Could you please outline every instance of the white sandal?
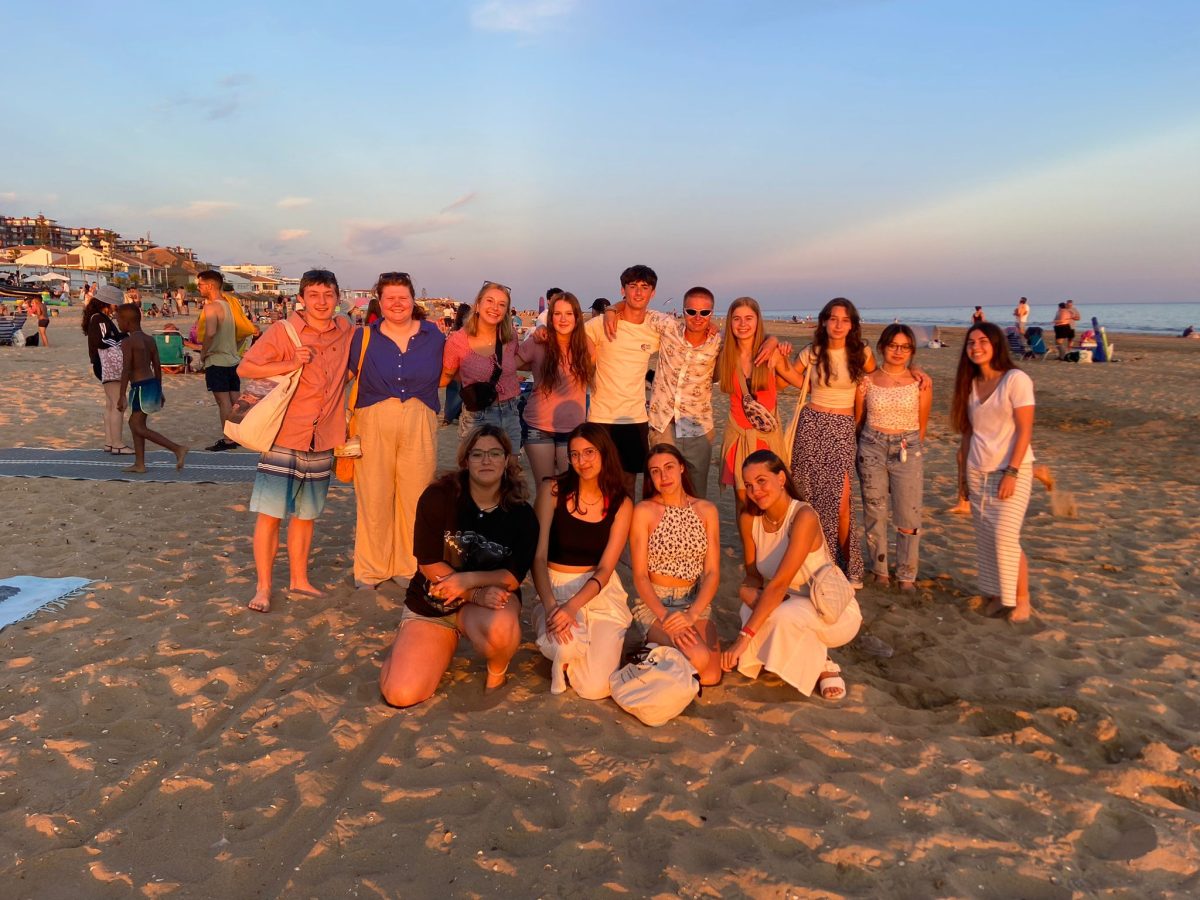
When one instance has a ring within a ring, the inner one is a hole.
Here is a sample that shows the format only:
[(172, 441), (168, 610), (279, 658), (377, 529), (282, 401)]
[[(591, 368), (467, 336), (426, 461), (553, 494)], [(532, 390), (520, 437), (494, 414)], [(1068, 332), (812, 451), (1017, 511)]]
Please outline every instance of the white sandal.
[(841, 702), (847, 695), (847, 688), (845, 680), (840, 675), (841, 670), (839, 665), (827, 658), (824, 671), (818, 678), (817, 685), (818, 692), (822, 699), (831, 703)]

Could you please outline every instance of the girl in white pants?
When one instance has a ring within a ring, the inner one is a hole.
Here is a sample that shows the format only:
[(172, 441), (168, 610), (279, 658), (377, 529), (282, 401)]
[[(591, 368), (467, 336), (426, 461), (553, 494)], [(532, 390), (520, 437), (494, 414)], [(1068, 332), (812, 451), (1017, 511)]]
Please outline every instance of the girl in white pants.
[(1035, 401), (1032, 380), (1011, 360), (1003, 332), (994, 323), (977, 323), (968, 330), (958, 367), (951, 413), (953, 426), (962, 436), (958, 457), (959, 494), (969, 499), (976, 532), (978, 569), (981, 593), (986, 597), (985, 614), (1017, 622), (1028, 620), (1031, 614), (1027, 559), (1020, 546), (1020, 532), (1030, 495), (1034, 455), (1031, 443)]

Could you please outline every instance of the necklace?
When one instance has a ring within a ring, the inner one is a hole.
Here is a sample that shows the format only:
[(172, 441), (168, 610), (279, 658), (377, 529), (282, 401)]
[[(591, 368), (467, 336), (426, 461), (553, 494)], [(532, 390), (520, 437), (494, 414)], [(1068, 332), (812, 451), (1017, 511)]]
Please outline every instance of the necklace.
[(583, 515), (588, 514), (589, 505), (598, 503), (603, 504), (605, 499), (603, 493), (598, 493), (597, 497), (593, 499), (585, 499), (582, 495), (581, 491), (577, 490), (575, 496), (575, 503), (576, 511)]
[(764, 520), (773, 528), (778, 528), (783, 522), (786, 517), (786, 512), (777, 520), (772, 518), (765, 510), (763, 516)]
[[(899, 385), (902, 383), (889, 371), (886, 366), (881, 366), (879, 370), (882, 374), (884, 374), (893, 385)], [(906, 367), (901, 371), (907, 371), (907, 367)]]

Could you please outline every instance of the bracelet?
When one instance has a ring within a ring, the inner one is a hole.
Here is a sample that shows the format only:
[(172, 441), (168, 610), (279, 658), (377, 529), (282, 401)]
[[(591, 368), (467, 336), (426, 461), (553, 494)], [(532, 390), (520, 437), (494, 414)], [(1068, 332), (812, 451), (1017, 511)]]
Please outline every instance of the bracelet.
[(1010, 475), (1016, 477), (1019, 475), (1019, 469), (1012, 466), (1010, 466), (1005, 469), (1005, 475)]
[(744, 626), (739, 631), (739, 635), (744, 635), (751, 638), (755, 637), (756, 632), (748, 627)]
[(591, 576), (585, 581), (585, 585), (590, 582), (595, 582), (598, 588), (598, 592), (603, 591), (604, 587), (596, 576)]

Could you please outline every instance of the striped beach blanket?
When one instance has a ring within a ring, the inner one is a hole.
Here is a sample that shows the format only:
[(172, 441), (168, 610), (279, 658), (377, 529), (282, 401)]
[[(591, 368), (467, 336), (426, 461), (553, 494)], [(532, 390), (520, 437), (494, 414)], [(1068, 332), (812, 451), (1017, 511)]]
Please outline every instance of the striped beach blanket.
[(17, 576), (0, 580), (0, 629), (29, 617), (44, 607), (61, 608), (69, 598), (91, 583), (89, 579), (75, 577), (59, 578), (44, 578), (32, 576)]

